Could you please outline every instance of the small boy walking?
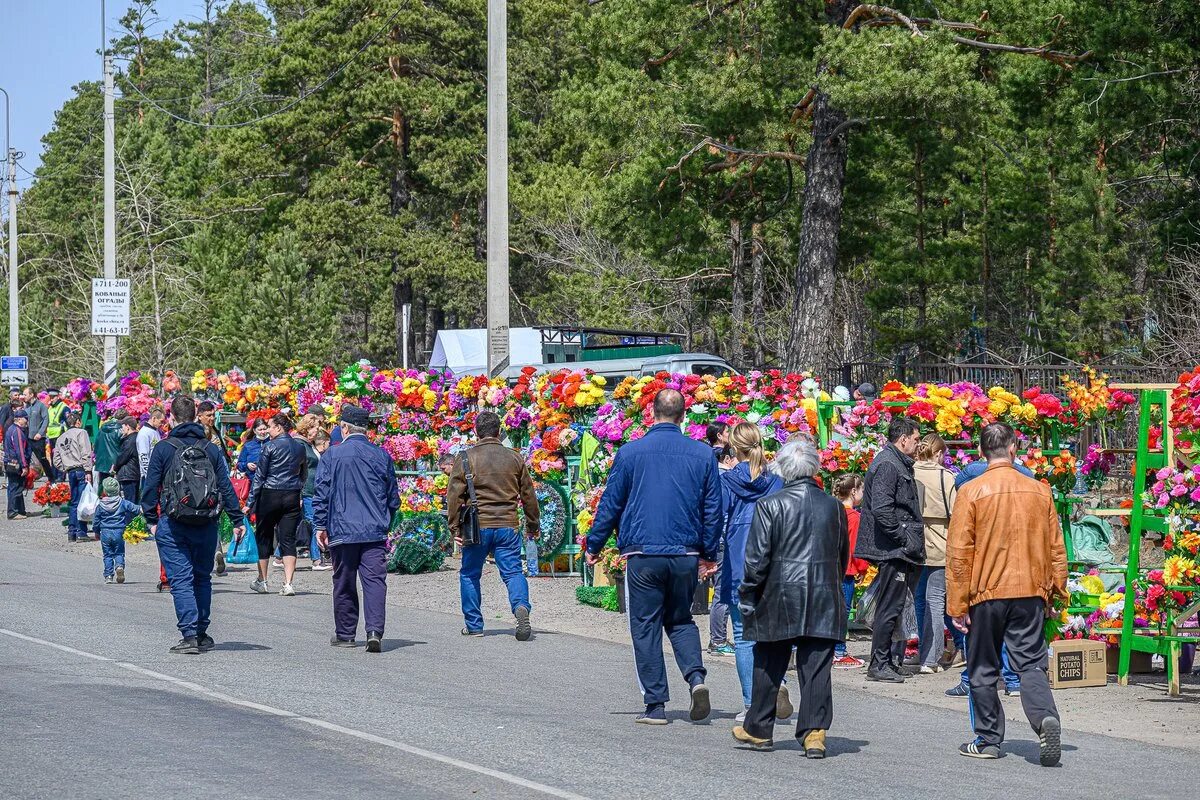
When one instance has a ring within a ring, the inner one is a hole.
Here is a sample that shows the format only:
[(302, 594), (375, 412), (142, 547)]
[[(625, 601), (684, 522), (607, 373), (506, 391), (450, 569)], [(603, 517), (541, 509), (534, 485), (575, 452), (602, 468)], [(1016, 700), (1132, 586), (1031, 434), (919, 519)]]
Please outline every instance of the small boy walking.
[(124, 532), (128, 525), (142, 511), (139, 507), (122, 496), (121, 486), (117, 479), (111, 476), (104, 479), (101, 485), (101, 496), (93, 520), (93, 527), (100, 539), (103, 554), (104, 578), (106, 584), (123, 584), (125, 579), (125, 549)]

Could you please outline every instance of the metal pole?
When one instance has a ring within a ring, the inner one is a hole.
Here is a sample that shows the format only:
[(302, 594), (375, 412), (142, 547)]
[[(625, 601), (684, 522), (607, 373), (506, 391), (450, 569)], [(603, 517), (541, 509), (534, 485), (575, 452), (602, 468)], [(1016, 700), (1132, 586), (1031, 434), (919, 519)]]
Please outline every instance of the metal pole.
[(487, 299), (488, 374), (494, 376), (501, 373), (509, 366), (509, 311), (508, 210), (507, 39), (506, 0), (488, 0), (487, 157)]
[[(112, 57), (105, 51), (104, 56), (104, 258), (103, 263), (105, 280), (114, 280), (116, 276), (115, 181), (115, 124), (113, 70)], [(118, 344), (116, 336), (107, 334), (104, 338), (104, 382), (112, 396), (117, 379)]]
[(409, 345), (411, 326), (411, 313), (412, 307), (411, 303), (405, 303), (402, 307), (402, 350), (403, 354), (402, 358), (404, 371), (409, 368)]
[(5, 146), (7, 162), (8, 196), (8, 259), (9, 265), (8, 286), (9, 323), (8, 355), (20, 355), (19, 316), (17, 220), (17, 209), (18, 195), (16, 181), (16, 150), (11, 146), (10, 125), (10, 99), (7, 91), (0, 87), (5, 99)]

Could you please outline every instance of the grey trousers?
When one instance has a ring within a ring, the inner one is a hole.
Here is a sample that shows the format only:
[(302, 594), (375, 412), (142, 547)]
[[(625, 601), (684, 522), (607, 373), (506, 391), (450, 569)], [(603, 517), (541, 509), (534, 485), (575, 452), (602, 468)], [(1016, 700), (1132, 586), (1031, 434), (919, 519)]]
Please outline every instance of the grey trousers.
[(944, 650), (946, 597), (946, 567), (933, 567), (927, 566), (923, 568), (928, 575), (925, 587), (925, 598), (923, 618), (918, 620), (920, 649), (919, 654), (921, 666), (932, 666), (937, 663)]
[(728, 644), (728, 630), (729, 608), (721, 599), (722, 572), (726, 567), (723, 557), (718, 566), (718, 571), (711, 577), (715, 588), (714, 596), (710, 606), (710, 646), (717, 647)]

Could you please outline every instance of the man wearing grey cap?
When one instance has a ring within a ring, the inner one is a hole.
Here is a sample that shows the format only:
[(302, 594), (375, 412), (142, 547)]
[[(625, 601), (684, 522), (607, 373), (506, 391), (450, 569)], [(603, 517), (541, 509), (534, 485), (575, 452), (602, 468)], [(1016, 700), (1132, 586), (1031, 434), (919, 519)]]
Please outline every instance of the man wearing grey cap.
[(319, 546), (330, 551), (333, 564), (333, 593), (335, 634), (330, 643), (336, 647), (354, 647), (358, 628), (360, 604), (358, 581), (362, 586), (362, 607), (366, 630), (366, 650), (370, 653), (381, 653), (385, 621), (386, 585), (386, 542), (392, 519), (400, 504), (394, 464), (389, 456), (365, 437), (371, 420), (366, 410), (354, 405), (344, 405), (340, 415), (341, 445), (329, 449), (319, 462), (313, 506), (313, 522)]

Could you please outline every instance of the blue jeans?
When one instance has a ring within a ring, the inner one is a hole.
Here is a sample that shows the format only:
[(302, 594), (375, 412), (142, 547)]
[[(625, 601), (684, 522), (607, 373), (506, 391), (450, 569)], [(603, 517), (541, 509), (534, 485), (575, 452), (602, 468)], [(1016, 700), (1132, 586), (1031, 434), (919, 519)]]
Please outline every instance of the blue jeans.
[(160, 559), (165, 570), (170, 587), (177, 617), (177, 625), (184, 639), (205, 633), (209, 626), (212, 594), (211, 579), (218, 539), (218, 524), (216, 520), (204, 525), (194, 526), (175, 523), (163, 516), (159, 521), (155, 537)]
[(302, 511), (304, 519), (308, 521), (312, 531), (310, 543), (310, 556), (313, 562), (317, 562), (321, 557), (316, 535), (316, 530), (314, 525), (313, 497), (302, 497)]
[(743, 697), (743, 706), (748, 709), (751, 703), (754, 671), (754, 658), (753, 654), (754, 642), (743, 640), (743, 618), (737, 603), (730, 603), (729, 608), (729, 616), (731, 623), (736, 666)]
[(529, 575), (534, 576), (539, 574), (539, 555), (536, 540), (532, 539), (527, 539), (524, 543), (525, 555), (527, 562), (526, 568)]
[(102, 550), (105, 577), (113, 576), (117, 567), (125, 567), (125, 542), (123, 536), (123, 531), (103, 531), (99, 533)]
[[(1020, 686), (1020, 677), (1011, 667), (1006, 644), (1001, 646), (1001, 662), (1002, 664), (1001, 673), (1007, 690), (1019, 690)], [(961, 681), (964, 686), (969, 686), (969, 673), (967, 669), (964, 669), (961, 676)], [(963, 647), (963, 654), (966, 655), (966, 643), (964, 636)]]
[(77, 510), (83, 488), (87, 483), (88, 471), (81, 469), (71, 470), (66, 474), (70, 491), (70, 501), (68, 515), (68, 536), (72, 539), (89, 536), (86, 523), (81, 523), (78, 518)]
[[(849, 625), (853, 605), (853, 601), (856, 587), (856, 579), (852, 577), (847, 576), (843, 578), (842, 587), (846, 610), (847, 625)], [(834, 658), (840, 658), (847, 655), (846, 642), (842, 641), (835, 645)]]
[(514, 613), (520, 605), (531, 610), (528, 583), (522, 569), (523, 553), (522, 536), (513, 528), (481, 528), (480, 533), (480, 544), (463, 548), (460, 572), (460, 590), (462, 610), (467, 628), (472, 631), (482, 630), (485, 624), (480, 611), (481, 594), (480, 579), (486, 557), (490, 554), (494, 555), (496, 565), (507, 588), (511, 609)]

